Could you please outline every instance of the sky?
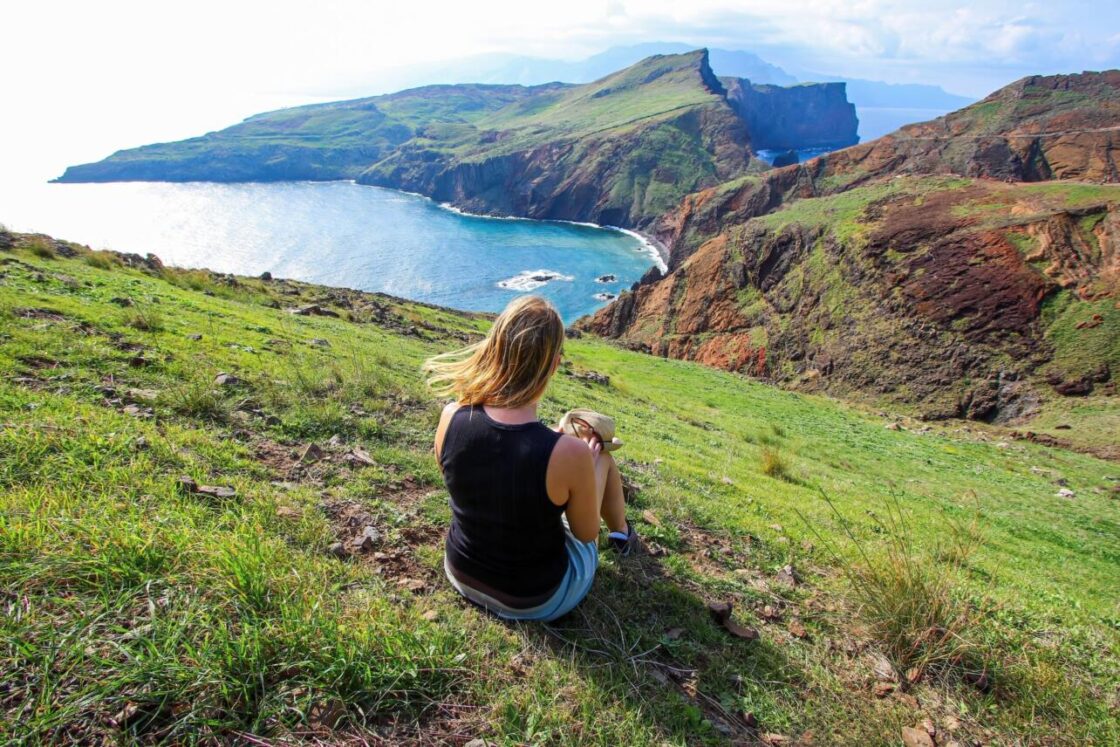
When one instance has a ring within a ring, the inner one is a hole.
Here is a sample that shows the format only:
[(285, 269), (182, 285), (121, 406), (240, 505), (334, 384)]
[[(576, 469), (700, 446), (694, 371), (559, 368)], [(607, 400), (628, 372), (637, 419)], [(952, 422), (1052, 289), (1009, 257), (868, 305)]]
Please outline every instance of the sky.
[(99, 159), (120, 148), (186, 137), (227, 126), (255, 112), (338, 97), (337, 92), (366, 86), (378, 92), (377, 77), (402, 66), (498, 52), (577, 60), (616, 45), (663, 41), (751, 51), (795, 73), (802, 70), (896, 82), (933, 83), (955, 93), (979, 97), (1023, 75), (1120, 67), (1120, 2), (1078, 0), (1021, 3), (999, 0), (896, 2), (888, 0), (570, 0), (554, 3), (501, 0), (399, 2), (210, 0), (153, 2), (36, 0), (0, 4), (0, 101), (0, 171), (46, 178), (58, 175), (69, 164)]

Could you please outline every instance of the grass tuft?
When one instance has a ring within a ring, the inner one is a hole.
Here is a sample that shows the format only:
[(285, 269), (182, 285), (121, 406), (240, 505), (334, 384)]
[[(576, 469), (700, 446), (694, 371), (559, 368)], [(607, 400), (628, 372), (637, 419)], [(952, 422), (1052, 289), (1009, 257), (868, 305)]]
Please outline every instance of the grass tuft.
[(160, 332), (165, 329), (163, 313), (153, 305), (136, 303), (126, 315), (125, 323), (135, 329), (147, 332)]
[(120, 261), (118, 257), (111, 252), (105, 251), (92, 251), (82, 257), (86, 264), (97, 269), (108, 270), (120, 266)]
[(50, 260), (56, 258), (56, 254), (50, 244), (44, 239), (40, 237), (36, 237), (28, 242), (27, 247), (32, 254), (37, 257)]
[(204, 421), (217, 422), (224, 422), (228, 420), (233, 406), (222, 393), (215, 389), (211, 381), (205, 377), (196, 377), (166, 390), (160, 397), (161, 401), (178, 414)]
[(762, 449), (760, 458), (761, 464), (761, 471), (766, 475), (773, 478), (789, 481), (792, 480), (791, 466), (779, 448), (768, 446)]
[(860, 617), (871, 630), (892, 663), (902, 673), (916, 668), (919, 672), (965, 663), (967, 657), (977, 651), (976, 637), (979, 618), (961, 590), (959, 582), (963, 565), (980, 544), (978, 512), (969, 523), (956, 522), (945, 524), (945, 539), (939, 539), (938, 546), (951, 548), (948, 552), (937, 551), (944, 562), (938, 562), (920, 550), (916, 531), (898, 497), (892, 494), (885, 502), (883, 519), (872, 513), (875, 531), (884, 541), (873, 547), (857, 537), (850, 524), (826, 495), (825, 500), (842, 527), (841, 537), (851, 545), (846, 557), (804, 517), (805, 523), (834, 557), (851, 590), (851, 596)]

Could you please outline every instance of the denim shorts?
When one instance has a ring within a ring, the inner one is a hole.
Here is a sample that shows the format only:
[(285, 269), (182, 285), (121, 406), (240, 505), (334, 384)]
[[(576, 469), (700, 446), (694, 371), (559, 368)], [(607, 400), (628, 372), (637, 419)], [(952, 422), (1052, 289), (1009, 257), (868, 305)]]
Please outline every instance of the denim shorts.
[(460, 594), (503, 619), (512, 620), (549, 622), (558, 619), (572, 610), (587, 596), (592, 585), (598, 562), (597, 541), (583, 542), (573, 536), (565, 520), (566, 542), (565, 548), (568, 556), (568, 568), (556, 592), (545, 602), (535, 607), (524, 609), (510, 608), (488, 595), (458, 582), (449, 571), (445, 555), (445, 574), (452, 585)]

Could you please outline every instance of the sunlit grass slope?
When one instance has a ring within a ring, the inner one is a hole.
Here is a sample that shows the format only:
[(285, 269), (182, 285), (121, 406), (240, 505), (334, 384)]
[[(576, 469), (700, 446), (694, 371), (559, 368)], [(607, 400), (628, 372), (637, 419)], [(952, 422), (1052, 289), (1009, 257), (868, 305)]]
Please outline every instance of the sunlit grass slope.
[[(1120, 503), (1114, 498), (1120, 467), (1080, 454), (1004, 440), (1000, 431), (972, 426), (923, 428), (826, 399), (788, 393), (727, 373), (628, 352), (592, 339), (569, 340), (565, 364), (542, 408), (550, 420), (572, 406), (591, 406), (616, 415), (626, 447), (619, 453), (624, 474), (640, 487), (629, 510), (651, 553), (623, 561), (605, 555), (593, 593), (579, 611), (552, 627), (504, 624), (461, 602), (440, 577), (441, 535), (448, 517), (447, 499), (429, 448), (440, 404), (425, 391), (417, 368), (425, 356), (463, 344), (485, 330), (487, 320), (384, 297), (299, 284), (122, 264), (121, 258), (40, 238), (20, 237), (0, 254), (0, 739), (3, 743), (281, 741), (460, 744), (475, 737), (508, 744), (898, 744), (901, 730), (930, 719), (940, 742), (1115, 744), (1120, 662)], [(859, 554), (825, 494), (872, 557), (885, 539), (880, 520), (895, 500), (907, 513), (907, 545), (933, 569), (951, 566), (954, 599), (973, 616), (968, 663), (883, 683), (879, 640), (839, 570)], [(978, 507), (978, 550), (950, 564), (945, 544)], [(713, 622), (707, 604), (732, 601), (735, 620), (760, 632), (757, 641), (734, 637)], [(369, 545), (354, 544), (372, 526)]]

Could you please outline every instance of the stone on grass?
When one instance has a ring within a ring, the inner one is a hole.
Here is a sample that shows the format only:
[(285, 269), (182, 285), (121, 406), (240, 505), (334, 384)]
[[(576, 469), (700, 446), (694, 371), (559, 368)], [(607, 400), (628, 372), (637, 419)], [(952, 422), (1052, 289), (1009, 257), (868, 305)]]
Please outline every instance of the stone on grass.
[(780, 747), (791, 744), (791, 738), (785, 735), (774, 733), (763, 733), (760, 737), (760, 741), (765, 745), (772, 747)]
[(760, 636), (756, 629), (743, 626), (732, 619), (733, 605), (729, 602), (713, 602), (708, 604), (708, 610), (714, 621), (734, 636), (740, 638), (748, 640), (757, 640)]
[(230, 498), (236, 496), (236, 489), (226, 486), (218, 486), (200, 485), (194, 492), (201, 495), (205, 495), (216, 498)]
[(370, 552), (380, 542), (381, 536), (377, 529), (372, 526), (365, 526), (361, 534), (350, 543), (355, 552)]
[(329, 309), (324, 308), (316, 304), (312, 304), (303, 307), (291, 308), (287, 310), (290, 314), (302, 316), (327, 316), (337, 318), (339, 314)]
[(933, 740), (924, 728), (907, 727), (903, 727), (901, 734), (902, 741), (905, 747), (935, 747)]
[(886, 682), (897, 682), (899, 678), (895, 668), (887, 658), (879, 654), (873, 654), (873, 672), (878, 680)]
[(225, 372), (221, 372), (214, 378), (214, 384), (218, 386), (227, 387), (233, 387), (241, 385), (243, 382), (239, 377)]
[(300, 462), (306, 464), (317, 462), (323, 458), (324, 453), (321, 447), (314, 443), (310, 443), (300, 452), (299, 459)]
[(359, 447), (354, 447), (349, 453), (344, 456), (345, 460), (355, 466), (361, 467), (368, 466), (375, 466), (375, 462), (369, 454), (369, 453)]
[(786, 565), (776, 574), (775, 579), (778, 584), (790, 587), (796, 587), (800, 582), (798, 575), (792, 565)]

